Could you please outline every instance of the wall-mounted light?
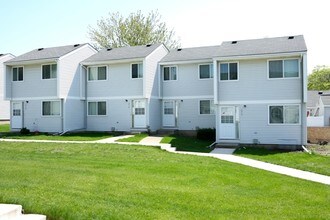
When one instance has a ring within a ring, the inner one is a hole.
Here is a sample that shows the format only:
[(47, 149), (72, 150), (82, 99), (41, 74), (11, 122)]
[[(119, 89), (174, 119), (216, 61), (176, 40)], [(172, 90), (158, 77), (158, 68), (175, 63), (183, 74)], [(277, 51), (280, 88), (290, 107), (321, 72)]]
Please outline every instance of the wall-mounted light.
[(244, 105), (242, 106), (245, 108), (248, 106)]
[(29, 101), (26, 101), (26, 103), (29, 103)]
[(183, 102), (183, 100), (180, 101)]
[(128, 102), (127, 98), (126, 100), (125, 98), (125, 102)]

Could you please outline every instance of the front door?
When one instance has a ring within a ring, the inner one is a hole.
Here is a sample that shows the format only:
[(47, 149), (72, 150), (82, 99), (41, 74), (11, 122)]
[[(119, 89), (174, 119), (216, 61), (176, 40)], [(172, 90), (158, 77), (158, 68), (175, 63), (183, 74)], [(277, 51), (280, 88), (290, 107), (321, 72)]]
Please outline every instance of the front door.
[(236, 135), (235, 112), (235, 107), (233, 106), (229, 106), (225, 107), (220, 107), (220, 139), (236, 139)]
[(176, 123), (175, 124), (176, 118), (176, 106), (175, 101), (164, 101), (163, 104), (163, 127), (175, 127)]
[(22, 127), (23, 122), (22, 107), (22, 102), (13, 102), (12, 105), (12, 114), (11, 123), (11, 127), (15, 129), (21, 129)]
[(136, 128), (146, 128), (146, 101), (144, 100), (133, 100), (133, 127)]

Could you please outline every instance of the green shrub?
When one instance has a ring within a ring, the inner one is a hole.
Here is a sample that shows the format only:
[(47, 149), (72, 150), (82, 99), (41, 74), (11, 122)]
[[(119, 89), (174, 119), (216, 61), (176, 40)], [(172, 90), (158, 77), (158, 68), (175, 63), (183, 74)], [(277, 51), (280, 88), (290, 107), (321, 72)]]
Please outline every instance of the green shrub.
[(30, 134), (30, 130), (25, 127), (20, 130), (20, 134), (25, 135)]
[(215, 141), (216, 137), (216, 133), (215, 128), (204, 128), (202, 129), (198, 129), (197, 132), (197, 139), (204, 140)]

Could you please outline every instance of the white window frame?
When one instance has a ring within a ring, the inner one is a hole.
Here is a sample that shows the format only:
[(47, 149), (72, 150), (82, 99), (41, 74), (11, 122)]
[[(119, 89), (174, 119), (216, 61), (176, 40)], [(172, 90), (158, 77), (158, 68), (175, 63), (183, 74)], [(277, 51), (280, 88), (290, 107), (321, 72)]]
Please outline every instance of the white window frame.
[[(168, 66), (163, 66), (162, 69), (162, 78), (163, 82), (166, 82), (177, 81), (179, 76), (177, 75), (179, 75), (178, 72), (178, 66), (176, 65), (170, 65)], [(172, 72), (170, 71), (170, 78), (169, 80), (165, 80), (164, 77), (164, 70), (165, 68), (169, 68), (171, 70), (171, 67), (175, 67), (176, 69), (176, 79), (171, 79)]]
[[(137, 63), (131, 63), (131, 79), (135, 80), (136, 79), (143, 79), (144, 73), (144, 67), (143, 62), (139, 62)], [(138, 74), (137, 72), (138, 76), (139, 77), (133, 78), (133, 65), (138, 65)], [(140, 76), (141, 73), (139, 71), (140, 70), (139, 66), (142, 65), (142, 75)]]
[[(239, 74), (240, 76), (239, 71), (240, 73), (239, 68), (239, 63), (238, 61), (235, 61), (231, 62), (220, 62), (218, 67), (219, 71), (219, 82), (228, 82), (239, 81)], [(228, 76), (228, 80), (221, 80), (221, 64), (227, 64), (228, 66), (228, 70), (229, 70), (230, 63), (231, 65), (232, 63), (236, 63), (237, 65), (237, 79), (232, 79), (231, 81), (230, 76), (230, 71), (228, 71)]]
[[(268, 125), (273, 126), (280, 126), (287, 125), (291, 126), (294, 125), (298, 126), (296, 125), (301, 125), (301, 105), (299, 104), (271, 104), (267, 106), (268, 110), (267, 109), (268, 115), (267, 113), (268, 121)], [(285, 116), (283, 115), (283, 119), (283, 123), (270, 123), (270, 107), (272, 107), (273, 106), (282, 106), (283, 108), (283, 113), (284, 115), (284, 108), (287, 106), (298, 106), (299, 110), (298, 109), (299, 113), (299, 122), (297, 123), (285, 123)]]
[[(108, 79), (108, 66), (106, 65), (98, 65), (96, 66), (88, 66), (87, 69), (87, 82), (92, 82), (107, 81)], [(92, 80), (89, 79), (89, 69), (92, 68), (97, 68), (97, 79), (98, 77), (98, 68), (101, 67), (105, 67), (106, 69), (106, 79), (101, 79), (103, 80), (98, 79)]]
[[(213, 67), (213, 63), (202, 63), (198, 65), (198, 79), (203, 80), (212, 80), (214, 78)], [(200, 67), (201, 66), (205, 66), (203, 65), (208, 65), (210, 69), (209, 76), (208, 78), (201, 78)]]
[[(41, 103), (41, 116), (44, 117), (61, 117), (62, 115), (62, 104), (61, 100), (42, 100)], [(44, 115), (43, 112), (43, 103), (45, 102), (52, 102), (50, 103), (55, 102), (59, 102), (60, 108), (59, 112), (61, 113), (58, 115), (51, 115), (53, 114), (48, 115)]]
[[(108, 115), (108, 104), (106, 100), (98, 100), (96, 101), (88, 101), (87, 104), (87, 116), (92, 117), (103, 117)], [(106, 107), (106, 111), (105, 115), (101, 115), (97, 114), (93, 115), (90, 115), (88, 109), (89, 111), (89, 103), (97, 103), (96, 107), (97, 107), (96, 111), (98, 114), (98, 103), (100, 102), (105, 102)]]
[[(24, 82), (24, 77), (25, 79), (24, 74), (25, 76), (24, 71), (24, 66), (14, 66), (16, 67), (12, 67), (12, 74), (11, 78), (12, 82)], [(18, 68), (16, 69), (21, 68), (23, 69), (23, 80), (14, 80), (14, 68)]]
[[(50, 63), (48, 64), (42, 64), (41, 67), (41, 79), (44, 80), (56, 80), (57, 79), (58, 71), (57, 67), (58, 67), (57, 63)], [(52, 79), (51, 74), (50, 72), (50, 78), (43, 78), (43, 66), (48, 66), (46, 65), (53, 66), (51, 65), (56, 65), (56, 77), (55, 78), (53, 77)]]
[[(299, 58), (288, 58), (286, 59), (268, 59), (267, 62), (267, 79), (270, 80), (281, 80), (286, 79), (284, 80), (296, 79), (300, 79), (301, 71), (301, 64), (300, 66), (301, 59)], [(286, 60), (297, 60), (298, 62), (298, 76), (296, 77), (285, 77), (284, 74), (284, 61)], [(269, 67), (269, 62), (272, 61), (282, 61), (283, 63), (282, 68), (283, 76), (278, 78), (270, 78)]]
[[(214, 100), (212, 99), (200, 99), (198, 102), (198, 111), (199, 115), (204, 116), (211, 115), (215, 115), (215, 109)], [(201, 113), (201, 101), (210, 101), (210, 112), (209, 114), (205, 114)]]

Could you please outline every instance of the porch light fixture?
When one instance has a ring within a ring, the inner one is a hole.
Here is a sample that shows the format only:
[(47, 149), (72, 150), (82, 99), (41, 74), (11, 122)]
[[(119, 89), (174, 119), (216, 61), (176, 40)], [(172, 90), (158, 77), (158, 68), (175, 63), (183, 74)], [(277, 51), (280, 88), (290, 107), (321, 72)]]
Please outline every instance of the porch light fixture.
[(125, 98), (125, 102), (128, 102), (127, 98), (126, 100)]

